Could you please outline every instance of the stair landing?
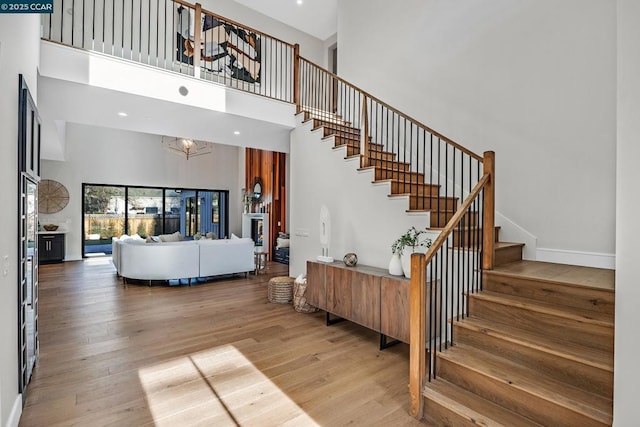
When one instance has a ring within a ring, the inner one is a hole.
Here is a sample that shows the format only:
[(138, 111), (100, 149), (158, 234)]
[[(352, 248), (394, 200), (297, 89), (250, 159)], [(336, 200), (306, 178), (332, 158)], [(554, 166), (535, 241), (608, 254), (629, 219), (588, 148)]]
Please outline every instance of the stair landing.
[(491, 273), (501, 273), (513, 275), (517, 275), (539, 280), (556, 282), (568, 285), (580, 286), (603, 289), (604, 290), (614, 290), (615, 276), (615, 271), (604, 269), (534, 261), (523, 261), (505, 264), (495, 268)]

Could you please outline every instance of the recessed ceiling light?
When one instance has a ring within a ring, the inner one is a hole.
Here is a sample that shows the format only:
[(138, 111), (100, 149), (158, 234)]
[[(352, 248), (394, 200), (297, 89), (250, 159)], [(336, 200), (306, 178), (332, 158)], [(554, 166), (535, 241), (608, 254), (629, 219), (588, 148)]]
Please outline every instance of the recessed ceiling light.
[(303, 0), (297, 0), (297, 4), (300, 5), (304, 4), (303, 3)]
[(238, 135), (241, 133), (238, 131), (234, 131), (234, 135)]
[(125, 112), (118, 112), (117, 115), (121, 117), (126, 117), (129, 115)]

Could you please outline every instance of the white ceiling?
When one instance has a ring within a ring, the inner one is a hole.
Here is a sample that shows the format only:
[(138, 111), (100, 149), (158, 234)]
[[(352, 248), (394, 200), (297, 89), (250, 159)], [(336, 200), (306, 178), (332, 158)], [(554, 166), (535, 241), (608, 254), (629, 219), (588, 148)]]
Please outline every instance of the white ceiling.
[(302, 4), (297, 4), (297, 0), (235, 0), (236, 2), (246, 6), (259, 12), (324, 41), (337, 32), (337, 0), (302, 0)]

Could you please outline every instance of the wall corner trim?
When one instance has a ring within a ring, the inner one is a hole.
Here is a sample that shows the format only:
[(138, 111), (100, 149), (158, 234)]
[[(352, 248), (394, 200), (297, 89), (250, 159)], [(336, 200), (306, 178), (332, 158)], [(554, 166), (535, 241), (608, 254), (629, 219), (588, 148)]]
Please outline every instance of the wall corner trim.
[(591, 267), (609, 269), (614, 270), (616, 257), (612, 254), (589, 252), (556, 249), (544, 248), (537, 248), (536, 253), (536, 260), (538, 261), (555, 263)]

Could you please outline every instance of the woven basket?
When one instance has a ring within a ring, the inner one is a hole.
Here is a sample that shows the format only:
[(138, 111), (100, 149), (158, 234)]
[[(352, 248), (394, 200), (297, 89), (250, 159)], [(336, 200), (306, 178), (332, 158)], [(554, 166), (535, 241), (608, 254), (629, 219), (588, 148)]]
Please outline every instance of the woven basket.
[(295, 311), (302, 313), (312, 313), (318, 311), (318, 308), (308, 304), (305, 296), (307, 285), (306, 278), (301, 281), (297, 279), (294, 283), (293, 288), (294, 297), (293, 295), (293, 304)]
[(293, 286), (294, 278), (286, 277), (275, 277), (269, 280), (268, 287), (268, 301), (272, 303), (284, 304), (288, 304), (292, 302), (293, 298)]

